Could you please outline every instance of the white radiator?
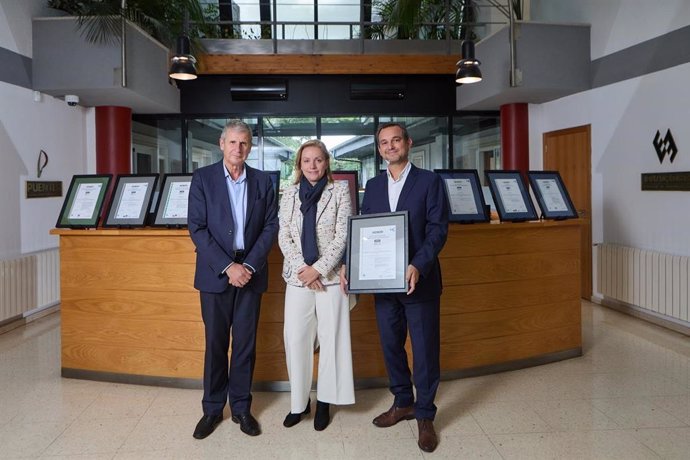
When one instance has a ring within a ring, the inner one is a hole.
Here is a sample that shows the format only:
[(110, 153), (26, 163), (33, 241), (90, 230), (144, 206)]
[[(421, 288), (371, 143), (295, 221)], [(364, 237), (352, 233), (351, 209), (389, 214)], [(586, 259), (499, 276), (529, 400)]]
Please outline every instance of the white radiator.
[(7, 320), (23, 316), (34, 310), (41, 309), (59, 303), (60, 297), (60, 262), (58, 249), (52, 249), (22, 256), (17, 258), (0, 261), (0, 323)]
[(604, 297), (652, 312), (663, 317), (684, 322), (690, 321), (690, 257), (674, 255), (610, 244), (599, 244), (598, 249), (598, 286)]

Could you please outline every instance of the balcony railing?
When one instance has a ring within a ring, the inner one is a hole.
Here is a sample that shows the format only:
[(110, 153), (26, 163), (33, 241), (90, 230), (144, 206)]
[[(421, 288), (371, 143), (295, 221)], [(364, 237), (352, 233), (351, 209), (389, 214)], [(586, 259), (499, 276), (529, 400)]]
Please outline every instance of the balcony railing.
[[(318, 46), (309, 44), (310, 52), (316, 47), (320, 52), (355, 52), (364, 53), (368, 49), (388, 49), (392, 52), (436, 51), (451, 54), (457, 54), (460, 40), (464, 39), (466, 34), (463, 29), (472, 31), (472, 38), (476, 41), (480, 40), (488, 26), (505, 24), (505, 22), (468, 22), (449, 25), (441, 23), (419, 23), (417, 29), (419, 33), (414, 38), (398, 39), (395, 31), (380, 22), (304, 21), (218, 21), (205, 23), (199, 30), (207, 53), (224, 53), (241, 49), (258, 51), (259, 47), (269, 52), (297, 52), (305, 46), (295, 43), (319, 40)], [(272, 43), (269, 51), (267, 42)]]

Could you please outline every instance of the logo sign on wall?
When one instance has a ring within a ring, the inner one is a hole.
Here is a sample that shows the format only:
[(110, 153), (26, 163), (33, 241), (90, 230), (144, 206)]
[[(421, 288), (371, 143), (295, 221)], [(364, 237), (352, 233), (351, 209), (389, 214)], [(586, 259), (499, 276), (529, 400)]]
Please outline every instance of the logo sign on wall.
[[(641, 190), (646, 191), (690, 191), (690, 172), (684, 172), (641, 173)], [(661, 134), (658, 129), (652, 143), (656, 151), (660, 163), (663, 163), (664, 159), (667, 155), (672, 164), (678, 152), (676, 144), (669, 128), (662, 139)]]
[(670, 129), (668, 129), (663, 139), (661, 137), (661, 133), (657, 130), (656, 134), (653, 141), (653, 145), (655, 149), (660, 162), (662, 164), (664, 159), (667, 155), (672, 164), (678, 152), (675, 142)]

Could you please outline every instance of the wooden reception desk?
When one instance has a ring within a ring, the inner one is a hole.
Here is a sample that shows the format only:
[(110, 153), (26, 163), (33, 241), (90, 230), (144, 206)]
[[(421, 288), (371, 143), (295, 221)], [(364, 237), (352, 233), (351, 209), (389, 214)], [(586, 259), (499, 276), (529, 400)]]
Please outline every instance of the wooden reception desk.
[[(137, 383), (195, 386), (201, 379), (203, 367), (204, 335), (198, 292), (193, 288), (194, 248), (186, 230), (151, 229), (131, 230), (52, 230), (60, 236), (62, 337), (62, 374), (71, 377)], [(529, 366), (581, 355), (580, 270), (579, 264), (580, 222), (573, 221), (459, 225), (451, 224), (448, 241), (441, 254), (444, 289), (441, 308), (441, 365), (445, 379)], [(270, 283), (263, 299), (257, 347), (255, 383), (270, 386), (287, 380), (282, 336), (284, 283), (281, 277), (282, 257), (277, 245), (269, 257)], [(380, 348), (371, 295), (363, 295), (351, 315), (354, 374), (359, 386), (380, 382), (386, 375)]]

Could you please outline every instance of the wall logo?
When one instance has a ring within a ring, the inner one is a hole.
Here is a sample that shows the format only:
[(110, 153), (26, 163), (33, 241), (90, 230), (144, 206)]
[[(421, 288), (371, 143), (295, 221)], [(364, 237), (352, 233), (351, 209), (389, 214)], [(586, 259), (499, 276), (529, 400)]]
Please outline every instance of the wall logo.
[(670, 129), (668, 129), (663, 139), (662, 139), (659, 131), (657, 130), (653, 143), (655, 149), (660, 162), (663, 163), (664, 157), (668, 155), (672, 164), (678, 152), (675, 142), (671, 133)]

